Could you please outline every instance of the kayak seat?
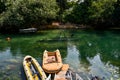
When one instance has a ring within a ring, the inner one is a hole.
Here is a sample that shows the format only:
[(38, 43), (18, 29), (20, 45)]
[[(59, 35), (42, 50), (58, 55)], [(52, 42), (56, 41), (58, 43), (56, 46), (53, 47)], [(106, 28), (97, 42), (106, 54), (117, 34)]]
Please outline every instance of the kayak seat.
[(37, 74), (39, 74), (39, 72), (35, 72), (31, 75), (33, 76)]

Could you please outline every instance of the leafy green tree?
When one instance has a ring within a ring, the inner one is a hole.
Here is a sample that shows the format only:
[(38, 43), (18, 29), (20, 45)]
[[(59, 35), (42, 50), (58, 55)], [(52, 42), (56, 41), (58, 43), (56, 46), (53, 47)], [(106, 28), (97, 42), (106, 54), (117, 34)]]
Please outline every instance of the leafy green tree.
[(56, 0), (57, 4), (59, 7), (60, 8), (58, 14), (58, 19), (59, 21), (63, 21), (63, 17), (62, 16), (66, 9), (70, 9), (69, 8), (71, 4), (68, 3), (67, 0)]
[(0, 3), (0, 12), (1, 14), (4, 10), (5, 11), (6, 6), (5, 5), (4, 1), (1, 0)]
[[(73, 23), (82, 24), (86, 24), (88, 21), (88, 15), (89, 17), (88, 10), (88, 6), (89, 8), (91, 4), (91, 0), (87, 0), (81, 1), (83, 0), (78, 0), (77, 2), (73, 2), (73, 1), (69, 3), (73, 4), (71, 8), (68, 10), (66, 10), (64, 17), (65, 21), (68, 21)], [(69, 13), (68, 14), (68, 12), (69, 12)]]
[(23, 28), (30, 27), (32, 27), (32, 25), (37, 25), (44, 24), (48, 22), (50, 22), (50, 20), (55, 19), (56, 19), (57, 13), (59, 9), (57, 5), (55, 0), (6, 0), (5, 2), (6, 10), (0, 14), (0, 23), (1, 29), (12, 30)]
[(95, 0), (97, 1), (93, 1), (88, 11), (89, 11), (90, 15), (89, 17), (91, 22), (95, 22), (90, 24), (94, 24), (98, 26), (100, 25), (100, 27), (104, 26), (108, 26), (113, 25), (112, 19), (112, 15), (114, 10), (114, 6), (113, 6), (116, 1), (117, 0)]
[[(72, 10), (68, 13), (66, 13), (64, 19), (65, 17), (65, 20), (73, 23), (82, 24), (87, 24), (89, 25), (102, 27), (106, 26), (110, 26), (114, 25), (114, 22), (113, 17), (116, 15), (119, 15), (119, 7), (116, 8), (116, 11), (114, 5), (116, 2), (119, 3), (115, 0), (83, 0), (85, 1), (77, 4), (76, 3)], [(114, 12), (115, 15), (113, 16), (112, 16)], [(119, 19), (114, 18), (117, 20)]]
[(87, 18), (88, 14), (88, 10), (89, 2), (87, 1), (85, 1), (79, 4), (80, 3), (78, 3), (73, 6), (69, 11), (69, 13), (66, 12), (64, 19), (65, 17), (65, 21), (68, 21), (73, 23), (82, 24), (86, 24), (88, 20), (87, 21), (88, 17)]
[(120, 28), (120, 0), (116, 0), (118, 1), (114, 4), (114, 8), (116, 9), (114, 9), (112, 19), (113, 17), (114, 26), (118, 27), (119, 26)]

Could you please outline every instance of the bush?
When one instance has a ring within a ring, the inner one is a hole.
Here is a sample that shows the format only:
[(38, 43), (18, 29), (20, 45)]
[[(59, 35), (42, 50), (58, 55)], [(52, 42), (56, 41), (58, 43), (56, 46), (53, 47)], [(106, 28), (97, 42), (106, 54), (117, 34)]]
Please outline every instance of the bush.
[[(57, 13), (59, 9), (57, 5), (55, 0), (5, 0), (4, 3), (5, 4), (1, 3), (6, 7), (2, 7), (0, 15), (0, 24), (1, 28), (0, 29), (4, 29), (3, 28), (7, 30), (16, 28), (18, 29), (23, 28), (30, 27), (35, 24), (37, 25), (42, 24), (44, 24), (48, 22), (53, 19), (56, 19)], [(6, 9), (4, 12), (4, 8)], [(11, 27), (8, 27), (9, 26)]]

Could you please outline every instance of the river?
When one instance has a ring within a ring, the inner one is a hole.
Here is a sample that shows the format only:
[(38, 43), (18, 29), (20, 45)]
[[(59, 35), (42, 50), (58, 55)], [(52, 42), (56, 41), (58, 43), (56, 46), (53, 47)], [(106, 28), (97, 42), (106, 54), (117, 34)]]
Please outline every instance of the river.
[[(69, 64), (71, 69), (76, 72), (81, 76), (82, 76), (84, 80), (89, 80), (90, 76), (99, 76), (100, 78), (104, 78), (104, 80), (119, 80), (120, 78), (120, 32), (115, 30), (98, 31), (92, 30), (68, 30), (64, 29), (66, 30), (47, 30), (39, 31), (38, 33), (24, 34), (0, 34), (0, 80), (26, 80), (22, 65), (23, 58), (27, 55), (30, 55), (37, 59), (40, 64), (42, 63), (42, 57), (44, 50), (52, 51), (56, 51), (54, 50), (58, 49), (60, 50), (63, 62)], [(5, 38), (10, 37), (10, 41), (5, 40), (7, 39)]]

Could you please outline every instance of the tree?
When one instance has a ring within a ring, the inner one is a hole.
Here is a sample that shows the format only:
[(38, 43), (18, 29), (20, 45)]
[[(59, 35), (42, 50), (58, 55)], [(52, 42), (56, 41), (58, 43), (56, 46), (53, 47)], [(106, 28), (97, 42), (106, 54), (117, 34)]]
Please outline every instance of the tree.
[(119, 8), (117, 7), (115, 12), (115, 9), (114, 5), (116, 2), (116, 0), (84, 0), (84, 2), (79, 3), (74, 6), (70, 13), (65, 15), (65, 20), (68, 21), (79, 24), (86, 24), (94, 26), (104, 27), (105, 26), (112, 26), (114, 23), (113, 19), (112, 21), (113, 15), (112, 17), (113, 13), (119, 15), (119, 10), (118, 12)]
[(113, 17), (114, 26), (119, 27), (120, 27), (120, 1), (118, 0), (117, 1), (114, 5), (114, 7), (115, 9), (114, 8), (112, 19)]
[(53, 19), (56, 19), (57, 13), (59, 9), (57, 5), (55, 0), (6, 0), (5, 2), (6, 10), (0, 14), (0, 23), (1, 27), (0, 29), (4, 29), (3, 28), (6, 30), (14, 30), (15, 28), (17, 29), (29, 27), (33, 27), (31, 26), (35, 24), (37, 25), (44, 24), (48, 22)]
[(117, 0), (95, 0), (97, 1), (93, 1), (88, 11), (89, 11), (90, 15), (89, 17), (91, 22), (94, 22), (90, 24), (96, 25), (101, 27), (108, 26), (109, 26), (109, 27), (113, 25), (112, 19), (112, 15), (114, 10), (114, 6), (113, 6), (116, 1)]
[(0, 12), (1, 14), (4, 10), (5, 11), (6, 6), (5, 5), (4, 1), (0, 1)]
[(56, 0), (57, 4), (59, 7), (60, 8), (58, 14), (59, 15), (58, 18), (59, 21), (63, 21), (63, 20), (62, 16), (65, 10), (69, 8), (69, 4), (68, 4), (67, 0)]
[(79, 3), (79, 0), (78, 3), (74, 4), (74, 5), (70, 10), (70, 12), (65, 15), (65, 21), (68, 21), (73, 23), (82, 24), (87, 24), (88, 22), (88, 16), (89, 16), (88, 12), (88, 8), (90, 5), (90, 0), (86, 0), (86, 1)]

